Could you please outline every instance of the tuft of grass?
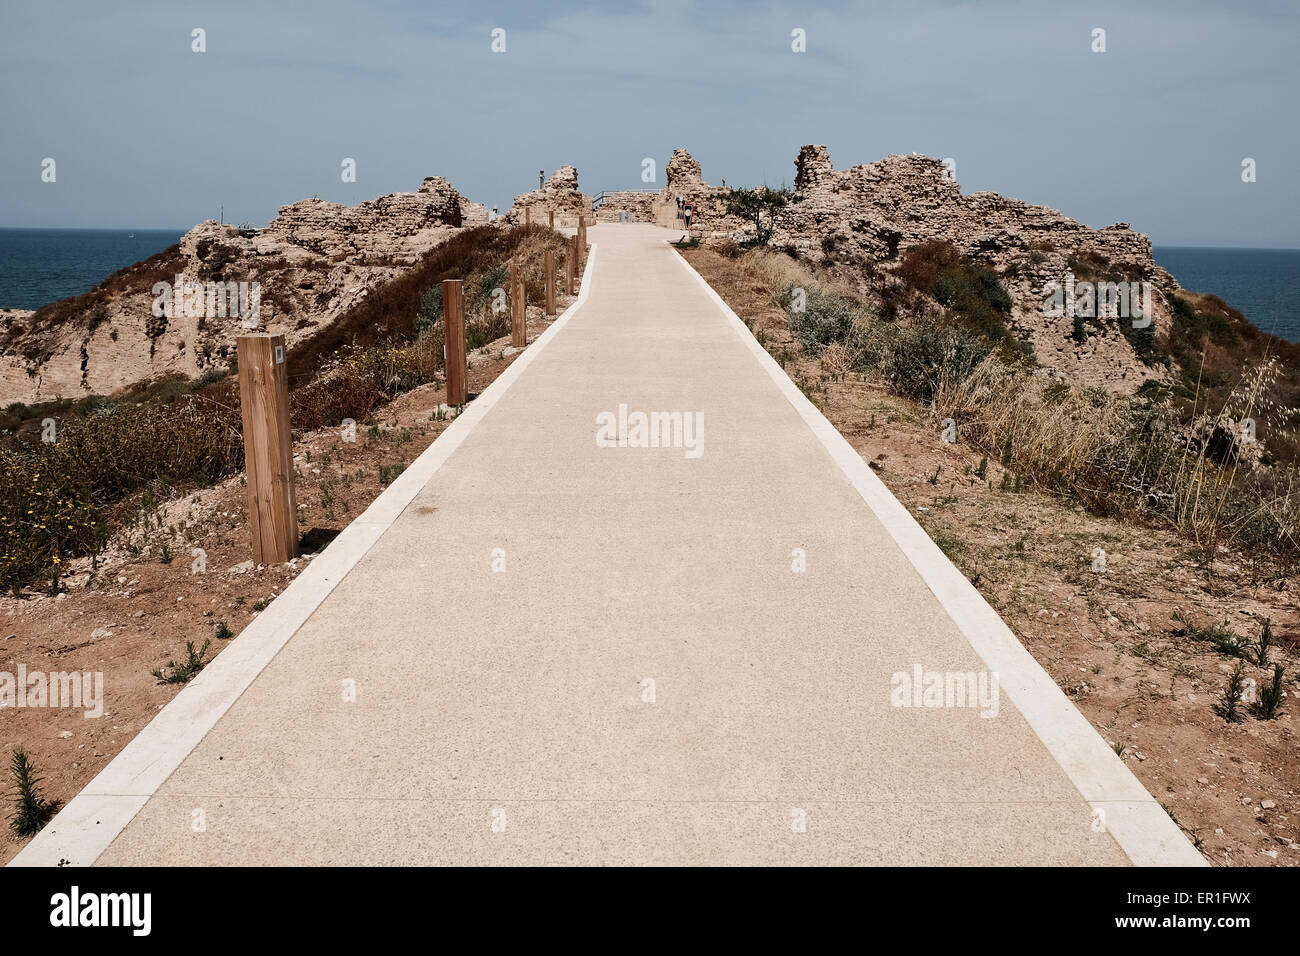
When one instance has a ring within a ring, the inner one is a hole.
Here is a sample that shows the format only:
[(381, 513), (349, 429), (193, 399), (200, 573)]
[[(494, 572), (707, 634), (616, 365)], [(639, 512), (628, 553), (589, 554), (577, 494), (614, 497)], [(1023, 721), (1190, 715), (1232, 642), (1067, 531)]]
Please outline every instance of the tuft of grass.
[(234, 634), (224, 619), (216, 623), (214, 637), (219, 640), (228, 640), (233, 638)]
[(57, 810), (57, 803), (45, 800), (41, 795), (39, 785), (41, 779), (36, 773), (34, 765), (25, 750), (17, 748), (12, 755), (10, 769), (15, 782), (14, 809), (10, 819), (11, 830), (18, 836), (30, 836), (40, 831)]
[(1221, 653), (1231, 656), (1238, 656), (1245, 646), (1243, 638), (1229, 627), (1226, 618), (1220, 625), (1196, 625), (1180, 611), (1174, 611), (1173, 619), (1182, 624), (1188, 634), (1193, 640), (1212, 644)]
[(202, 670), (206, 663), (205, 657), (211, 645), (211, 639), (206, 639), (200, 649), (196, 649), (193, 641), (186, 641), (186, 653), (185, 660), (179, 664), (170, 659), (164, 667), (152, 669), (151, 673), (159, 684), (181, 684), (186, 683)]

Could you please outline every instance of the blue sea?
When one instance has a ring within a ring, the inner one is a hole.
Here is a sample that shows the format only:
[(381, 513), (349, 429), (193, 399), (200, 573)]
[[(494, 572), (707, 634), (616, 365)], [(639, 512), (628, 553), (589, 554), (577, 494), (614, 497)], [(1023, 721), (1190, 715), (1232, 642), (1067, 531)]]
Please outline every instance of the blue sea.
[[(54, 300), (86, 292), (115, 271), (143, 259), (177, 242), (184, 232), (161, 230), (129, 230), (0, 229), (0, 308), (35, 309)], [(1293, 342), (1300, 341), (1300, 311), (1295, 304), (1295, 292), (1300, 289), (1300, 250), (1282, 250), (1158, 246), (1154, 249), (1156, 261), (1173, 274), (1183, 287), (1193, 291), (1216, 294), (1243, 313), (1260, 328)]]
[(184, 232), (161, 230), (130, 230), (0, 229), (0, 308), (34, 309), (59, 299), (87, 292), (114, 272), (159, 252), (178, 241)]

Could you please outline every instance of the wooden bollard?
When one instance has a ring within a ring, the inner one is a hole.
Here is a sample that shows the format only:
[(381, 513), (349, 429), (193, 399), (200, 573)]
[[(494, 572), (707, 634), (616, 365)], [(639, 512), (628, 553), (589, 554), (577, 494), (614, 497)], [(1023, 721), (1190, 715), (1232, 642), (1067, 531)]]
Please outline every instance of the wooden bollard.
[(579, 218), (578, 230), (579, 248), (580, 254), (585, 256), (587, 241), (585, 215)]
[(549, 219), (548, 224), (551, 229), (554, 229), (554, 210), (552, 209), (548, 211)]
[(449, 279), (442, 282), (443, 305), (445, 324), (445, 353), (447, 404), (451, 406), (464, 405), (468, 400), (467, 381), (467, 364), (462, 281)]
[(284, 335), (255, 334), (237, 337), (237, 360), (246, 462), (247, 502), (253, 559), (257, 564), (268, 566), (286, 562), (298, 555), (298, 537)]
[(549, 316), (555, 315), (556, 311), (553, 253), (548, 249), (544, 253), (545, 289), (545, 314)]
[(525, 224), (526, 228), (531, 228), (531, 207), (526, 205), (525, 210)]
[(577, 246), (578, 242), (576, 234), (570, 239), (566, 256), (566, 291), (568, 295), (573, 295), (575, 291), (577, 272)]
[(511, 305), (512, 313), (511, 336), (511, 345), (515, 348), (522, 349), (526, 344), (526, 293), (522, 266), (511, 263)]

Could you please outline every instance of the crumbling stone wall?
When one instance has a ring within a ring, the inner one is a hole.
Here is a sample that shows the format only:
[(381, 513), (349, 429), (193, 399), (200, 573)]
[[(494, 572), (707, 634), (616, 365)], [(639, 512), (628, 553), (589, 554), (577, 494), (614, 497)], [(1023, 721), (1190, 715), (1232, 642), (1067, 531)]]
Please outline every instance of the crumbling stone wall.
[(631, 221), (652, 223), (656, 221), (655, 208), (663, 202), (663, 196), (657, 191), (626, 190), (606, 193), (605, 197), (596, 208), (596, 217), (598, 221), (618, 221), (622, 213), (630, 217)]

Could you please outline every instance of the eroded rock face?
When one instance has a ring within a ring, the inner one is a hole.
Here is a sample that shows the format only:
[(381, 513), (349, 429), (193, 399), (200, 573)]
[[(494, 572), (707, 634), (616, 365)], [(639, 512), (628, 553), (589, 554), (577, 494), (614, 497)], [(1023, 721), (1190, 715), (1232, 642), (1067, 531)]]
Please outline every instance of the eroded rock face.
[[(245, 332), (244, 322), (256, 319), (256, 330), (284, 334), (290, 347), (328, 325), (377, 286), (395, 276), (466, 225), (487, 221), (485, 207), (466, 201), (443, 177), (428, 177), (415, 192), (400, 192), (366, 201), (354, 207), (311, 198), (286, 205), (265, 229), (244, 229), (210, 220), (197, 225), (180, 240), (179, 251), (171, 260), (80, 298), (49, 306), (45, 323), (40, 311), (0, 323), (0, 402), (35, 402), (113, 392), (128, 385), (167, 374), (194, 376), (229, 365), (237, 336)], [(156, 310), (158, 282), (197, 289), (203, 305), (196, 310), (177, 303)], [(230, 286), (250, 292), (231, 309)], [(256, 316), (240, 314), (253, 311), (253, 283), (257, 283)]]
[(573, 225), (579, 215), (592, 215), (592, 203), (590, 198), (581, 193), (578, 184), (578, 172), (576, 167), (566, 165), (559, 168), (541, 188), (516, 196), (504, 219), (513, 224), (525, 222), (525, 208), (530, 209), (531, 221), (537, 225), (545, 225), (549, 220), (548, 214), (553, 211), (556, 217), (556, 225)]

